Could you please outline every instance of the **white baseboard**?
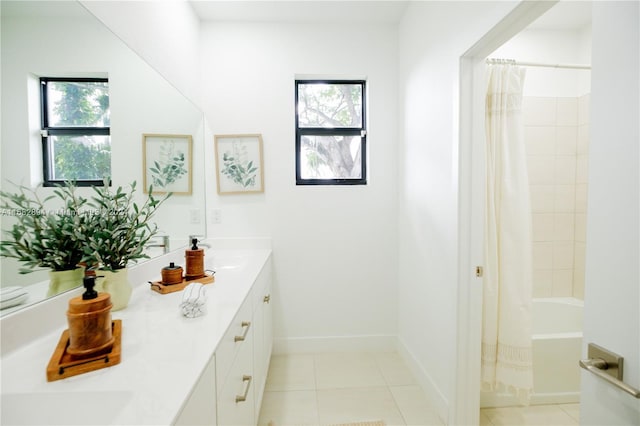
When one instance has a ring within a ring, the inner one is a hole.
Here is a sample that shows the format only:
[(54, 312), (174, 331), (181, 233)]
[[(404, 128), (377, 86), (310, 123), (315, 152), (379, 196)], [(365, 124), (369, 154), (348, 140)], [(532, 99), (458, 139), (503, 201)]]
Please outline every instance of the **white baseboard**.
[[(555, 393), (533, 393), (530, 398), (529, 405), (543, 405), (560, 404), (579, 403), (580, 399), (580, 392), (557, 392)], [(481, 408), (495, 408), (517, 406), (522, 406), (520, 401), (516, 397), (511, 394), (494, 392), (481, 392), (480, 404)]]
[(428, 399), (432, 404), (434, 409), (440, 418), (447, 425), (449, 406), (447, 398), (445, 397), (426, 371), (418, 361), (411, 351), (407, 348), (403, 340), (399, 336), (398, 338), (397, 352), (403, 359), (425, 393)]
[(397, 350), (397, 337), (394, 335), (359, 335), (355, 336), (330, 336), (314, 337), (292, 338), (274, 338), (273, 354), (319, 353), (324, 352), (392, 352)]

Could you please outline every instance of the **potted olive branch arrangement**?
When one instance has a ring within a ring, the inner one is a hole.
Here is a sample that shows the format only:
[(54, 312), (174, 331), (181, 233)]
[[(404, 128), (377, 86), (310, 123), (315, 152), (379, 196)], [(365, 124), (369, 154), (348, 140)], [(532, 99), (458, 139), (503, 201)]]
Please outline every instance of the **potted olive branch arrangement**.
[(161, 198), (155, 198), (152, 193), (153, 188), (149, 187), (148, 196), (142, 205), (138, 205), (133, 198), (136, 190), (136, 182), (134, 181), (127, 192), (120, 186), (114, 192), (106, 185), (102, 187), (93, 187), (94, 194), (86, 204), (93, 209), (90, 221), (92, 225), (92, 232), (86, 235), (85, 247), (86, 259), (93, 264), (99, 264), (98, 275), (104, 277), (104, 281), (98, 281), (97, 287), (99, 291), (110, 292), (113, 305), (112, 310), (122, 309), (127, 306), (132, 290), (131, 285), (128, 280), (128, 264), (149, 257), (144, 250), (147, 243), (157, 232), (157, 225), (150, 221), (157, 209), (172, 193), (167, 194)]
[[(0, 256), (14, 258), (26, 265), (19, 273), (27, 273), (37, 268), (49, 268), (51, 281), (48, 296), (79, 286), (85, 273), (82, 264), (99, 269), (99, 275), (105, 278), (98, 283), (99, 290), (111, 293), (114, 311), (127, 306), (131, 293), (131, 287), (127, 277), (129, 263), (150, 257), (144, 251), (146, 245), (157, 232), (157, 225), (150, 221), (158, 207), (172, 194), (159, 198), (152, 196), (152, 186), (148, 192), (148, 196), (140, 206), (134, 199), (136, 184), (135, 180), (126, 191), (121, 187), (111, 191), (106, 180), (104, 187), (93, 187), (93, 195), (88, 199), (76, 194), (76, 186), (71, 181), (55, 188), (53, 194), (42, 201), (35, 190), (19, 185), (17, 193), (0, 191), (0, 207), (5, 214), (15, 217), (15, 222), (0, 243)], [(58, 272), (65, 272), (65, 279), (59, 278)]]
[[(75, 194), (75, 187), (69, 183), (52, 190), (54, 194), (42, 200), (34, 190), (20, 185), (16, 193), (0, 191), (0, 205), (3, 215), (15, 218), (11, 228), (5, 231), (6, 238), (0, 240), (0, 257), (15, 258), (25, 266), (18, 271), (22, 274), (32, 272), (37, 268), (49, 268), (50, 283), (47, 296), (51, 296), (75, 287), (81, 284), (84, 271), (81, 263), (85, 257), (85, 235), (88, 224), (87, 219), (81, 212), (88, 200)], [(53, 202), (55, 207), (50, 207)]]

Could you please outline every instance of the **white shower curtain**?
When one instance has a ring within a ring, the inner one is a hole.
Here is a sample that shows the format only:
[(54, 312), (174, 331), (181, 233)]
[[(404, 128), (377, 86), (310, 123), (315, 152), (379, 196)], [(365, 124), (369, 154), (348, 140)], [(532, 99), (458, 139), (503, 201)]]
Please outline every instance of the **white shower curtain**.
[(530, 394), (533, 388), (531, 330), (532, 266), (531, 212), (522, 118), (522, 95), (525, 73), (524, 68), (509, 64), (496, 64), (488, 66), (489, 77), (486, 101), (487, 209), (485, 228), (485, 264), (483, 284), (483, 316), (481, 377), (483, 390), (508, 390), (517, 396), (521, 403), (528, 404)]

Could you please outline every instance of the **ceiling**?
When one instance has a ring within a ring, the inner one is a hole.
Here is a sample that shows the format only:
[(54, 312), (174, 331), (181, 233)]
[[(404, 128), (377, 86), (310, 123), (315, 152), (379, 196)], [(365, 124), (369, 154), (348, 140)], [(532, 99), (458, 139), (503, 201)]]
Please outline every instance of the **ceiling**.
[(592, 2), (588, 1), (561, 1), (553, 7), (529, 26), (528, 29), (553, 30), (579, 30), (591, 25), (591, 13)]
[[(399, 23), (408, 5), (412, 0), (233, 0), (190, 0), (192, 7), (202, 21), (284, 22), (295, 23)], [(559, 30), (579, 30), (591, 24), (591, 1), (584, 1), (562, 0), (527, 28), (534, 29)], [(6, 16), (32, 15), (67, 16), (84, 11), (76, 7), (74, 1), (11, 1), (1, 0), (2, 14)], [(460, 6), (464, 8), (464, 2), (459, 2)]]
[[(282, 22), (297, 23), (399, 23), (411, 0), (250, 0), (190, 0), (192, 7), (202, 21)], [(577, 30), (589, 25), (591, 21), (591, 2), (567, 0), (560, 2), (532, 24), (529, 28), (538, 29)], [(459, 2), (460, 7), (464, 7), (464, 2)], [(431, 1), (429, 0), (412, 0), (416, 1)]]
[(402, 17), (408, 2), (403, 0), (381, 1), (356, 0), (349, 1), (327, 0), (299, 0), (295, 1), (285, 0), (271, 1), (191, 0), (190, 2), (194, 10), (202, 21), (228, 21), (261, 22), (321, 23), (365, 23), (398, 23)]

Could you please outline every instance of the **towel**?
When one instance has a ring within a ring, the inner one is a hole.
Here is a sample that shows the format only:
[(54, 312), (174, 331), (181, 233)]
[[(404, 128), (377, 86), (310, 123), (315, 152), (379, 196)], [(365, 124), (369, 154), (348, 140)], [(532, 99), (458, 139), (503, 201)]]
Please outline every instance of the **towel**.
[(24, 287), (16, 286), (11, 286), (9, 287), (4, 287), (0, 289), (0, 309), (4, 309), (18, 305), (24, 302), (28, 299), (28, 293)]
[(182, 313), (185, 317), (192, 318), (206, 314), (206, 292), (203, 284), (196, 282), (188, 285), (184, 288), (180, 305)]

